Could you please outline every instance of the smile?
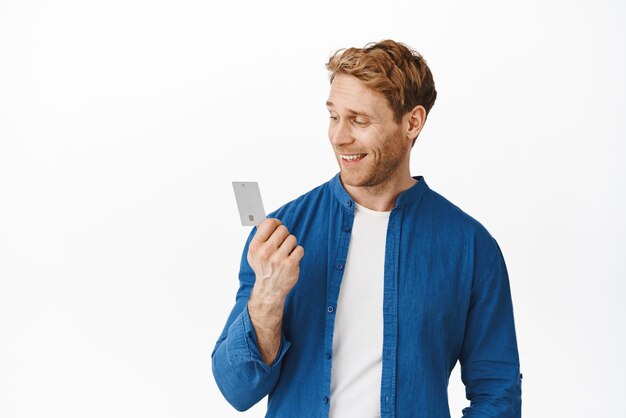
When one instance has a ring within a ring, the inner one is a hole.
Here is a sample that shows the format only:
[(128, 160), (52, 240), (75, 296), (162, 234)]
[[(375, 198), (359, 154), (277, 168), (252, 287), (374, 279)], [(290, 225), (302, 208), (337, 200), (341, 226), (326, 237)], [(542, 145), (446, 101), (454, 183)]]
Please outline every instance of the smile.
[(358, 160), (363, 158), (368, 154), (356, 154), (352, 155), (341, 155), (341, 157), (343, 160), (350, 161)]

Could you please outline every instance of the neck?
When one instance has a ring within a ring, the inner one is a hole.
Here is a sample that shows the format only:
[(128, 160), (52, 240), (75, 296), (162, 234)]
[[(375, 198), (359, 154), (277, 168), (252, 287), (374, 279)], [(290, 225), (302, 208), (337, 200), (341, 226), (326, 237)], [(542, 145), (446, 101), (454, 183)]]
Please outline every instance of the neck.
[(384, 212), (393, 210), (398, 196), (404, 191), (410, 188), (417, 183), (417, 180), (413, 179), (410, 174), (399, 179), (397, 178), (382, 183), (370, 186), (352, 186), (343, 184), (346, 190), (354, 200), (358, 204), (372, 210)]

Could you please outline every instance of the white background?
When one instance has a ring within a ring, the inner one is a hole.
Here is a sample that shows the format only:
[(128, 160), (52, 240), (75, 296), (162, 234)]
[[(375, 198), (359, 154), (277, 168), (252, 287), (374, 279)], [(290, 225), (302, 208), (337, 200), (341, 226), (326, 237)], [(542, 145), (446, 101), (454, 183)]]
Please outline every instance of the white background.
[[(259, 180), (268, 213), (332, 177), (338, 170), (328, 142), (325, 103), (329, 87), (324, 64), (334, 50), (391, 37), (422, 52), (433, 72), (439, 96), (412, 154), (412, 175), (424, 175), (429, 185), (484, 224), (501, 245), (509, 269), (523, 375), (524, 417), (618, 417), (626, 391), (625, 290), (625, 142), (626, 6), (620, 1), (410, 1), (223, 2), (216, 6), (207, 1), (1, 1), (0, 6), (0, 416), (8, 418), (37, 417), (263, 417), (266, 400), (240, 415), (222, 398), (210, 372), (210, 354), (234, 301), (240, 257), (249, 229), (240, 226), (230, 181)], [(457, 367), (450, 381), (451, 414), (457, 418), (467, 403)]]

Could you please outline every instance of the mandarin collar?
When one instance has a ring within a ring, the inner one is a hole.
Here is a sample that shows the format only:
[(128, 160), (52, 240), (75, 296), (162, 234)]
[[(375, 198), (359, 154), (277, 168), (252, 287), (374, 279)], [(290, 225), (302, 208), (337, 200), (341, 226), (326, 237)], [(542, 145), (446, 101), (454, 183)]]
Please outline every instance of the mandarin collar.
[[(417, 203), (429, 188), (423, 176), (413, 176), (411, 177), (418, 181), (408, 189), (404, 191), (397, 197), (395, 207), (396, 208), (408, 205), (414, 202)], [(340, 171), (330, 180), (330, 187), (335, 198), (345, 207), (353, 211), (355, 201), (345, 189), (340, 179)]]

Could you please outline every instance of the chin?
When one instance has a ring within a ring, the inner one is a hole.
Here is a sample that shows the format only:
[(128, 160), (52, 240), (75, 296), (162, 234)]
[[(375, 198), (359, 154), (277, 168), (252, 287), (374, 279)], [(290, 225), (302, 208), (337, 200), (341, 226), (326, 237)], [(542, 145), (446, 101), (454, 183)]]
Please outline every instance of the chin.
[(359, 175), (361, 176), (356, 176), (341, 169), (340, 174), (340, 178), (343, 184), (349, 186), (354, 187), (371, 186), (372, 176), (367, 176)]

